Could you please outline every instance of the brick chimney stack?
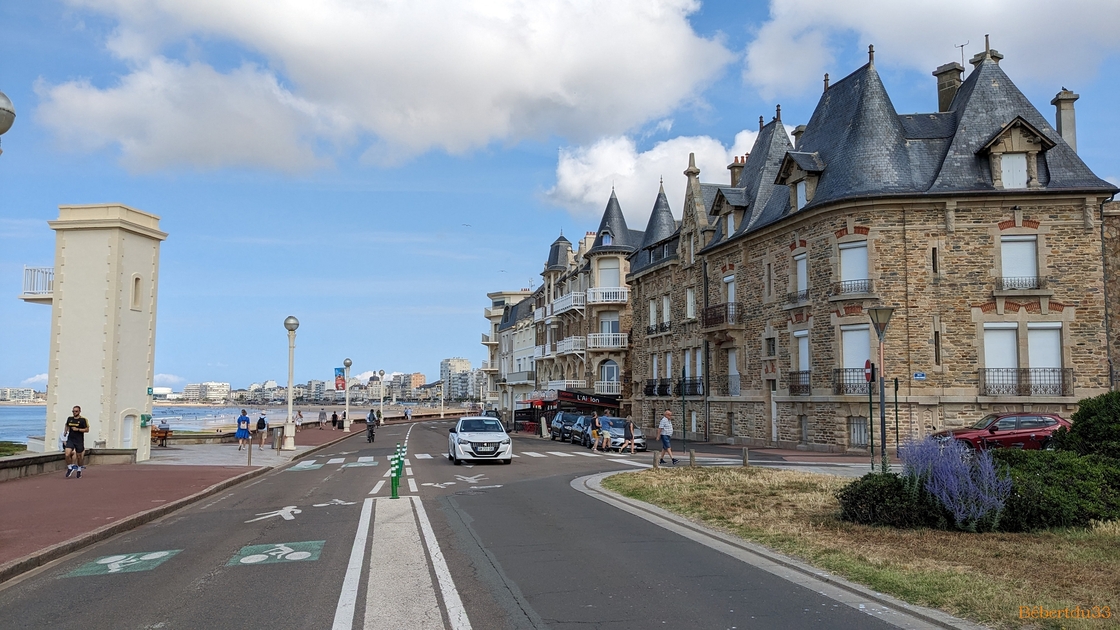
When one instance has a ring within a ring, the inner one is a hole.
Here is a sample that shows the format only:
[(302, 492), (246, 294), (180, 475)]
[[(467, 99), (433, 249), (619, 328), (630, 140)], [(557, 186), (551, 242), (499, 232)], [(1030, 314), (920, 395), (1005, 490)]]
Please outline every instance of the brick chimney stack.
[(1051, 104), (1056, 106), (1056, 130), (1073, 150), (1077, 152), (1075, 115), (1074, 102), (1079, 99), (1079, 95), (1072, 92), (1063, 87), (1061, 91), (1052, 99)]
[(952, 62), (938, 67), (932, 74), (936, 77), (937, 81), (938, 103), (938, 112), (947, 112), (962, 83), (962, 76), (964, 69), (962, 65), (956, 62)]
[(742, 156), (734, 156), (733, 163), (728, 165), (727, 168), (730, 172), (730, 183), (731, 187), (738, 187), (742, 171), (745, 165), (747, 155)]

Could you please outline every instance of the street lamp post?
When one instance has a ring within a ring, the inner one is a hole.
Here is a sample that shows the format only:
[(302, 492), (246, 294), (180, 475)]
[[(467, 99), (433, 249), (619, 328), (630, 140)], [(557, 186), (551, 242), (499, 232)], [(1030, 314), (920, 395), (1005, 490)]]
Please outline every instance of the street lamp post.
[(350, 400), (349, 381), (350, 368), (352, 364), (351, 359), (347, 358), (343, 361), (344, 369), (345, 391), (345, 406), (343, 426), (343, 432), (349, 432), (351, 421), (349, 415)]
[(869, 316), (877, 334), (879, 345), (879, 386), (881, 445), (882, 462), (881, 471), (885, 473), (888, 469), (888, 462), (886, 432), (884, 360), (884, 345), (885, 333), (894, 308), (888, 307), (876, 307), (868, 309)]
[(294, 370), (294, 355), (296, 332), (299, 325), (298, 319), (293, 316), (289, 316), (284, 321), (284, 326), (288, 332), (289, 348), (288, 375), (287, 400), (287, 417), (284, 426), (284, 433), (282, 450), (295, 450), (293, 415), (293, 392)]
[[(2, 92), (0, 92), (0, 135), (4, 134), (12, 127), (16, 115), (14, 107), (10, 99)], [(2, 149), (0, 149), (0, 154), (2, 154)]]
[(384, 404), (384, 380), (385, 370), (379, 370), (379, 411), (378, 424), (383, 423), (384, 413), (383, 414)]

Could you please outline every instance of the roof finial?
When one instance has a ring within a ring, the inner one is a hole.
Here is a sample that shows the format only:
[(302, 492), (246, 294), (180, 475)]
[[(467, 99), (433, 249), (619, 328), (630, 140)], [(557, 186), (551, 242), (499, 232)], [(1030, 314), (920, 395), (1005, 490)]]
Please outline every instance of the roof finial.
[(824, 91), (827, 91), (829, 88), (829, 74), (825, 72), (824, 77)]
[(660, 186), (659, 195), (665, 195), (663, 175), (660, 179)]
[(875, 63), (874, 62), (874, 53), (875, 53), (873, 44), (872, 44), (868, 46), (869, 62), (871, 64)]
[(779, 121), (781, 120), (781, 108), (780, 104), (776, 104), (776, 112), (775, 119)]
[(989, 34), (985, 34), (985, 52), (990, 54), (990, 47)]
[(759, 130), (760, 132), (763, 128), (764, 124), (764, 117), (760, 115), (759, 120)]

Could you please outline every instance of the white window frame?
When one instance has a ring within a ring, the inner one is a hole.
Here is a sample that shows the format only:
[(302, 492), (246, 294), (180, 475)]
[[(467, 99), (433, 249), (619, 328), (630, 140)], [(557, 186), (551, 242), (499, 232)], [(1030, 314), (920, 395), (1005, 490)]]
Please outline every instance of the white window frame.
[(807, 256), (807, 252), (803, 252), (793, 257), (794, 264), (795, 284), (795, 291), (799, 293), (808, 290), (808, 279)]
[[(1038, 237), (1034, 234), (1025, 234), (1023, 235), (1004, 235), (1000, 237), (1001, 253), (1001, 277), (1007, 278), (1012, 277), (1039, 277), (1038, 252)], [(1030, 243), (1031, 247), (1022, 247), (1023, 253), (1030, 251), (1030, 256), (1033, 260), (1033, 269), (1029, 269), (1030, 265), (1009, 255), (1021, 248), (1014, 246), (1008, 247), (1007, 243)], [(1009, 269), (1009, 261), (1013, 268)], [(1022, 268), (1015, 266), (1023, 264)], [(1020, 273), (1023, 271), (1029, 271), (1029, 273)]]
[(1027, 168), (1028, 155), (1024, 152), (1010, 152), (1001, 154), (1000, 158), (1001, 170), (1001, 178), (1004, 189), (1026, 189), (1028, 186), (1028, 173)]
[(696, 315), (695, 310), (695, 289), (689, 286), (686, 290), (686, 318), (691, 319), (695, 318)]
[(671, 297), (668, 295), (664, 295), (662, 298), (662, 322), (668, 324), (671, 320)]
[[(838, 247), (840, 254), (840, 281), (868, 280), (869, 276), (869, 253), (867, 240), (840, 243)], [(862, 270), (856, 263), (860, 260), (855, 252), (862, 248)]]
[(797, 330), (792, 333), (797, 354), (797, 371), (808, 371), (812, 368), (809, 359), (809, 330)]
[(805, 180), (801, 180), (795, 184), (796, 204), (796, 210), (802, 210), (807, 204), (807, 184)]

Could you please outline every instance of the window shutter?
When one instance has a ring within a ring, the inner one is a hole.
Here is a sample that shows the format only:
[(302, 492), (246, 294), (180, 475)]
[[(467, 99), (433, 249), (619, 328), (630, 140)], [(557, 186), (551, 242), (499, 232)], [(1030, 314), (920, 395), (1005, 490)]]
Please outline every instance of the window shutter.
[(985, 368), (1019, 368), (1017, 334), (1017, 323), (988, 323), (984, 329)]
[(870, 327), (866, 325), (841, 326), (843, 361), (843, 368), (864, 368), (866, 361), (870, 359)]
[(1061, 345), (1061, 322), (1040, 322), (1028, 324), (1028, 342), (1029, 368), (1062, 368)]
[(867, 242), (847, 243), (840, 245), (841, 281), (866, 280), (868, 276), (868, 265)]
[(1024, 153), (1004, 153), (1001, 157), (1001, 174), (1004, 189), (1022, 189), (1027, 187), (1027, 155)]
[(1033, 277), (1038, 276), (1037, 255), (1037, 237), (1030, 235), (1017, 236), (1005, 236), (1001, 238), (1002, 277), (1006, 278)]

